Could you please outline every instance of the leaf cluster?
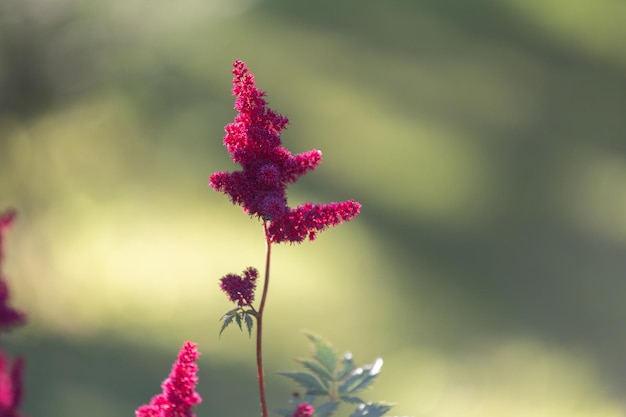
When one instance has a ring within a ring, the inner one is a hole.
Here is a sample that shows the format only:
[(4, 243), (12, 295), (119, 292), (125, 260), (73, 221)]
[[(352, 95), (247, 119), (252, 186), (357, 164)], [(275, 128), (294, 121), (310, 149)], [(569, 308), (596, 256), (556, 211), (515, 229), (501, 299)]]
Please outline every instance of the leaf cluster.
[[(330, 344), (319, 337), (309, 333), (304, 333), (313, 345), (313, 359), (296, 359), (306, 370), (279, 373), (291, 379), (305, 389), (304, 398), (298, 399), (298, 403), (306, 402), (310, 404), (317, 399), (321, 399), (323, 403), (315, 408), (315, 417), (330, 417), (337, 409), (341, 403), (345, 403), (358, 406), (349, 417), (381, 417), (392, 408), (393, 404), (382, 402), (374, 403), (363, 400), (359, 395), (365, 390), (371, 387), (378, 375), (383, 363), (382, 358), (377, 358), (374, 362), (359, 367), (354, 363), (351, 352), (346, 353), (340, 358)], [(282, 409), (275, 412), (285, 417), (293, 416), (293, 410)]]
[(227, 327), (233, 323), (237, 324), (241, 331), (243, 331), (243, 324), (245, 324), (249, 336), (251, 336), (253, 325), (253, 317), (256, 317), (257, 315), (256, 311), (251, 308), (237, 307), (233, 309), (228, 311), (220, 318), (223, 322), (219, 335), (220, 336)]

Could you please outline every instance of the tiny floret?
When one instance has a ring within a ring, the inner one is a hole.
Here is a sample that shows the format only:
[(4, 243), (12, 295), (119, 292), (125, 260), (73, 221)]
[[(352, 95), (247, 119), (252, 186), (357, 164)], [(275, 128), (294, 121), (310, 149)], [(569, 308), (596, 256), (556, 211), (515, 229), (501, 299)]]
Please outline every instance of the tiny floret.
[(293, 183), (301, 176), (317, 167), (321, 162), (322, 152), (316, 149), (293, 155), (282, 145), (280, 135), (288, 123), (288, 119), (269, 108), (264, 98), (266, 93), (257, 88), (254, 76), (242, 61), (234, 61), (232, 93), (236, 96), (235, 108), (238, 112), (233, 122), (225, 126), (226, 134), (223, 141), (233, 161), (241, 166), (242, 170), (233, 172), (217, 172), (211, 175), (209, 183), (215, 190), (227, 194), (232, 203), (241, 205), (244, 211), (251, 216), (256, 216), (267, 222), (267, 241), (274, 243), (288, 242), (298, 243), (308, 238), (312, 241), (320, 231), (356, 217), (360, 211), (361, 205), (353, 200), (343, 202), (318, 205), (310, 203), (291, 209), (287, 204), (286, 191), (287, 184)]
[(310, 417), (315, 411), (314, 407), (308, 403), (304, 402), (304, 403), (299, 404), (294, 413), (292, 417)]

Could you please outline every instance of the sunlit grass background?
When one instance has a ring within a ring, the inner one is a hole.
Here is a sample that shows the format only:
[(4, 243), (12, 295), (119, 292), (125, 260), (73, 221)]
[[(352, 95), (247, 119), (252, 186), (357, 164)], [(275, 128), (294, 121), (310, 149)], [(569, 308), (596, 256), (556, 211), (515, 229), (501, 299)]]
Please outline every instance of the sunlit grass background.
[(29, 325), (5, 338), (12, 352), (28, 358), (24, 413), (30, 416), (127, 416), (156, 393), (184, 339), (198, 342), (202, 353), (199, 416), (258, 416), (252, 341), (234, 330), (218, 338), (220, 314), (230, 307), (216, 286), (219, 276), (253, 265), (263, 267), (262, 227), (205, 185), (211, 172), (234, 169), (222, 144), (223, 126), (233, 120), (230, 65), (236, 58), (248, 62), (272, 107), (292, 120), (282, 140), (292, 152), (321, 148), (325, 162), (290, 189), (290, 202), (358, 200), (364, 205), (359, 219), (321, 235), (315, 243), (276, 247), (266, 324), (267, 366), (271, 408), (283, 407), (295, 388), (274, 374), (295, 366), (291, 358), (309, 353), (301, 329), (313, 330), (364, 362), (383, 355), (386, 365), (369, 399), (396, 401), (396, 415), (445, 416), (624, 417), (626, 382), (626, 117), (626, 3), (618, 0), (389, 1), (198, 0), (156, 1), (2, 0), (0, 8), (0, 207), (16, 207), (20, 217), (8, 237), (5, 269), (13, 288), (14, 304), (29, 312)]

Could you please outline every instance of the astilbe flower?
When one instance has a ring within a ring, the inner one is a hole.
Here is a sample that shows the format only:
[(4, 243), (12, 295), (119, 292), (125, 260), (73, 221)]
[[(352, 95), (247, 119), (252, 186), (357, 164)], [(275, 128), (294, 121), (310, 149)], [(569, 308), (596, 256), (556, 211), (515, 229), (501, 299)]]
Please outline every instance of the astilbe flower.
[(315, 411), (314, 407), (308, 403), (305, 402), (298, 405), (292, 417), (310, 417)]
[(257, 269), (250, 267), (243, 271), (243, 276), (235, 274), (228, 274), (220, 279), (220, 287), (226, 294), (231, 302), (236, 302), (241, 307), (247, 305), (251, 305), (254, 299), (254, 292), (255, 292), (258, 275)]
[(307, 238), (314, 240), (318, 232), (354, 218), (359, 214), (361, 206), (357, 201), (351, 200), (340, 203), (319, 204), (308, 203), (291, 209), (287, 204), (286, 187), (310, 170), (314, 169), (321, 163), (322, 153), (317, 149), (293, 155), (282, 145), (280, 134), (288, 122), (287, 118), (268, 108), (264, 99), (265, 93), (256, 87), (255, 79), (243, 62), (238, 60), (234, 62), (233, 93), (236, 97), (235, 108), (238, 112), (233, 121), (225, 127), (226, 134), (223, 141), (233, 161), (242, 167), (242, 171), (228, 172), (217, 172), (211, 175), (209, 183), (215, 190), (227, 194), (233, 203), (241, 205), (244, 211), (252, 216), (258, 216), (267, 222), (266, 235), (268, 242), (273, 243), (287, 242), (298, 243)]
[(4, 256), (4, 235), (15, 219), (16, 213), (14, 210), (8, 210), (0, 214), (0, 330), (8, 330), (16, 326), (24, 324), (26, 319), (25, 314), (9, 306), (9, 289), (2, 271), (2, 263)]
[[(19, 417), (22, 415), (19, 410), (23, 395), (23, 379), (24, 359), (20, 356), (11, 363), (10, 355), (0, 350), (0, 417)], [(26, 320), (25, 314), (12, 308), (8, 305), (9, 297), (9, 289), (2, 271), (2, 264), (4, 257), (4, 235), (14, 220), (16, 215), (15, 210), (8, 210), (0, 214), (0, 331), (6, 331), (11, 329), (16, 326), (24, 324)]]
[(200, 354), (195, 343), (189, 342), (185, 342), (179, 353), (177, 360), (173, 365), (169, 376), (161, 385), (163, 392), (153, 397), (148, 405), (140, 406), (135, 413), (136, 417), (195, 417), (191, 409), (202, 401), (201, 396), (194, 390), (198, 380), (197, 374), (198, 368), (195, 362)]

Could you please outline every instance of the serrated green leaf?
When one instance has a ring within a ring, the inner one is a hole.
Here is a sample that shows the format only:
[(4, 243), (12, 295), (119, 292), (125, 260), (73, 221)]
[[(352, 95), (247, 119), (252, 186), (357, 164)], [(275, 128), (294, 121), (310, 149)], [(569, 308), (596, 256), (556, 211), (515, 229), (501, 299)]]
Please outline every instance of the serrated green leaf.
[(363, 390), (371, 386), (380, 372), (383, 364), (382, 358), (377, 358), (373, 363), (366, 365), (362, 367), (364, 374), (368, 376), (362, 380), (359, 384), (355, 386), (351, 389), (350, 393), (355, 393)]
[(307, 393), (314, 391), (322, 392), (322, 395), (327, 395), (328, 392), (315, 376), (305, 372), (283, 372), (279, 374), (292, 379), (297, 383), (307, 390)]
[(367, 371), (369, 375), (375, 375), (379, 374), (381, 369), (383, 365), (383, 359), (379, 357), (380, 358), (376, 358), (376, 359), (373, 363), (363, 366), (363, 369)]
[(381, 403), (363, 403), (357, 407), (350, 417), (381, 417), (388, 411), (393, 407), (393, 404)]
[(235, 316), (225, 316), (223, 317), (224, 321), (223, 324), (219, 333), (219, 337), (221, 337), (221, 335), (226, 328), (232, 323)]
[(308, 389), (306, 392), (306, 394), (312, 396), (310, 397), (329, 396), (329, 391), (325, 389)]
[(348, 352), (343, 355), (341, 362), (341, 366), (340, 370), (337, 375), (337, 381), (340, 381), (347, 377), (355, 370), (356, 366), (354, 363), (351, 352)]
[(338, 407), (340, 403), (335, 401), (331, 401), (323, 404), (318, 407), (316, 407), (315, 411), (315, 415), (318, 417), (330, 417), (332, 414)]
[(364, 390), (370, 387), (373, 383), (377, 375), (369, 375), (364, 379), (359, 383), (359, 384), (355, 386), (349, 391), (348, 392), (352, 394), (352, 393), (356, 393)]
[(245, 322), (249, 335), (250, 338), (253, 326), (253, 321), (249, 314), (245, 314), (244, 318), (245, 320)]
[(382, 366), (383, 362), (382, 358), (377, 358), (374, 362), (354, 370), (353, 374), (340, 385), (339, 390), (339, 394), (347, 394), (359, 392), (371, 386), (375, 379), (378, 375)]
[(341, 396), (340, 399), (341, 400), (347, 403), (356, 404), (360, 404), (366, 402), (361, 399), (362, 398), (351, 396)]
[(235, 318), (237, 325), (238, 325), (240, 330), (243, 331), (242, 325), (242, 321), (241, 314), (237, 314), (236, 316), (235, 314)]
[(314, 345), (315, 349), (314, 357), (331, 375), (335, 375), (336, 363), (337, 362), (336, 353), (332, 347), (326, 342), (322, 339), (310, 333), (304, 333)]
[(224, 314), (224, 318), (226, 316), (233, 316), (237, 314), (239, 312), (240, 308), (239, 306), (228, 311)]
[(342, 395), (352, 393), (355, 387), (356, 387), (369, 377), (369, 375), (363, 372), (363, 368), (357, 368), (352, 375), (343, 382), (339, 387), (339, 394)]
[(311, 360), (303, 359), (296, 360), (316, 375), (324, 385), (327, 389), (330, 385), (330, 381), (334, 381), (334, 377), (322, 366), (316, 362)]

